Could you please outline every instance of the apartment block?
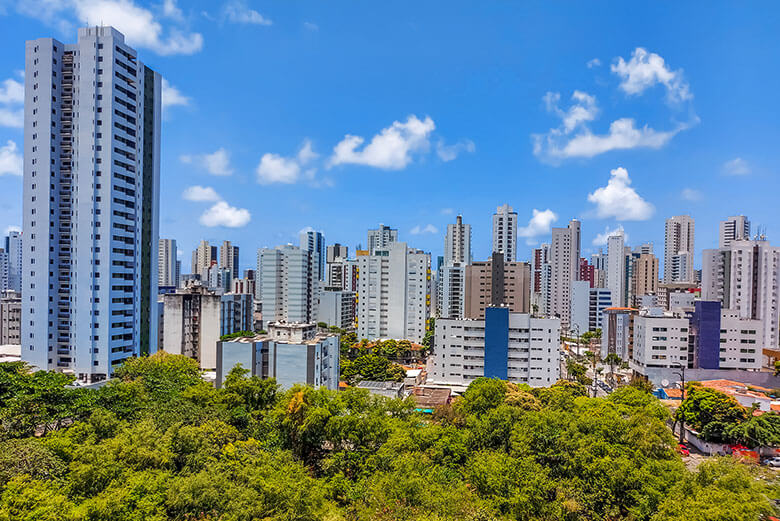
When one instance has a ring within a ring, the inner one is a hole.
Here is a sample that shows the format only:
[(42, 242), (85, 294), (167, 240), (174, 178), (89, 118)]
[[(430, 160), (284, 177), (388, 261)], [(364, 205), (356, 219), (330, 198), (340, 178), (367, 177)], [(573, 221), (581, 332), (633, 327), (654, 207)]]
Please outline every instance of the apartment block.
[(177, 256), (177, 247), (176, 240), (172, 239), (159, 239), (158, 244), (158, 286), (177, 287), (179, 283), (178, 277)]
[(12, 290), (5, 290), (0, 295), (0, 345), (21, 345), (21, 316), (22, 298), (20, 293)]
[(367, 233), (367, 247), (369, 254), (373, 255), (377, 250), (387, 250), (391, 244), (398, 241), (398, 230), (382, 224), (376, 229), (369, 229)]
[(666, 220), (665, 229), (664, 268), (663, 282), (667, 283), (678, 282), (693, 282), (694, 244), (695, 226), (694, 219), (688, 215), (672, 216)]
[(219, 262), (219, 267), (225, 269), (229, 270), (232, 278), (239, 278), (239, 247), (234, 245), (229, 241), (224, 241), (220, 247)]
[(431, 303), (431, 283), (430, 254), (409, 247), (404, 242), (391, 242), (386, 249), (379, 249), (370, 255), (362, 255), (357, 258), (359, 273), (357, 299), (357, 333), (359, 338), (375, 339), (382, 338), (407, 339), (417, 343), (421, 343), (427, 329)]
[(530, 301), (531, 273), (529, 264), (522, 262), (505, 262), (503, 253), (494, 252), (490, 261), (475, 262), (465, 268), (465, 297), (464, 314), (465, 318), (482, 319), (487, 307), (507, 306), (510, 311), (518, 313), (530, 313)]
[(560, 318), (562, 327), (567, 328), (570, 323), (570, 297), (571, 283), (578, 279), (581, 237), (581, 223), (576, 220), (571, 220), (566, 228), (552, 227), (551, 257), (550, 308), (546, 314)]
[(22, 293), (22, 274), (23, 252), (23, 244), (22, 233), (17, 230), (11, 230), (5, 238), (4, 245), (4, 249), (6, 253), (7, 265), (7, 289)]
[(317, 316), (317, 297), (319, 288), (317, 252), (308, 251), (289, 244), (272, 249), (268, 248), (261, 250), (260, 272), (259, 279), (263, 319), (265, 323), (272, 322), (309, 323), (314, 322)]
[(254, 307), (253, 296), (249, 294), (226, 293), (220, 297), (220, 335), (224, 335), (240, 331), (250, 331), (254, 330), (254, 316), (253, 318)]
[(250, 376), (256, 376), (263, 379), (272, 378), (284, 389), (288, 389), (297, 384), (301, 384), (333, 390), (338, 389), (340, 368), (339, 361), (339, 334), (318, 332), (315, 324), (270, 323), (268, 327), (268, 333), (250, 338), (244, 338), (218, 342), (216, 346), (216, 386), (220, 388), (228, 373), (238, 364), (250, 371)]
[(169, 353), (184, 355), (198, 361), (200, 368), (206, 370), (216, 369), (216, 345), (221, 333), (221, 296), (198, 284), (177, 289), (175, 293), (161, 295), (163, 302), (163, 342), (162, 349)]
[(536, 318), (528, 314), (514, 313), (505, 307), (488, 307), (484, 319), (440, 319), (436, 321), (435, 340), (436, 349), (432, 357), (429, 381), (442, 384), (467, 386), (476, 379), (482, 377), (496, 378), (516, 383), (525, 383), (533, 387), (543, 387), (553, 385), (560, 377), (560, 320)]
[(356, 293), (352, 291), (348, 291), (337, 288), (325, 288), (319, 292), (319, 301), (317, 322), (324, 322), (329, 326), (335, 326), (347, 330), (353, 330), (356, 326), (355, 322), (356, 312)]
[(630, 365), (637, 371), (642, 373), (648, 368), (672, 368), (678, 366), (688, 367), (689, 351), (689, 320), (674, 314), (664, 312), (658, 308), (652, 308), (634, 317), (633, 332), (633, 351), (630, 358)]
[(517, 258), (517, 224), (518, 226), (517, 213), (507, 204), (497, 207), (496, 214), (493, 214), (492, 233), (492, 252), (497, 252), (503, 254), (505, 262), (514, 262)]
[(719, 229), (719, 248), (729, 248), (732, 242), (736, 240), (750, 240), (751, 223), (745, 215), (731, 216), (725, 220), (720, 222)]
[(129, 358), (156, 350), (157, 320), (159, 177), (161, 106), (161, 76), (142, 63), (135, 49), (127, 45), (122, 34), (109, 26), (79, 28), (77, 44), (65, 44), (48, 37), (25, 42), (25, 89), (22, 293), (22, 358), (37, 368), (72, 372), (80, 381), (98, 381), (110, 377), (116, 367)]

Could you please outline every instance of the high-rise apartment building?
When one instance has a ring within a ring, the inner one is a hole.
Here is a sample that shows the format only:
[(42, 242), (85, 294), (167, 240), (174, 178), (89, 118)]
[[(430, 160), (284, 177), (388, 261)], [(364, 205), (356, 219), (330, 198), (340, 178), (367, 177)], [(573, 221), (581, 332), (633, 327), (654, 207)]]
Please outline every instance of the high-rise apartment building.
[(371, 255), (362, 255), (357, 258), (359, 273), (358, 284), (357, 337), (371, 340), (379, 338), (407, 339), (420, 344), (425, 334), (430, 314), (431, 283), (430, 254), (419, 250), (408, 248), (405, 242), (391, 242), (386, 249), (376, 251)]
[(216, 345), (220, 337), (221, 319), (221, 297), (197, 282), (184, 288), (177, 289), (175, 292), (162, 295), (163, 305), (163, 347), (166, 352), (183, 355), (197, 360), (201, 369), (212, 370), (216, 368)]
[(642, 296), (653, 295), (657, 295), (658, 289), (659, 259), (650, 253), (643, 253), (632, 259), (633, 263), (631, 279), (631, 292), (633, 299), (632, 305), (638, 308)]
[(317, 262), (314, 257), (315, 253), (292, 245), (284, 245), (272, 249), (268, 248), (260, 250), (260, 272), (257, 284), (261, 286), (262, 311), (264, 323), (275, 322), (287, 322), (310, 323), (316, 321), (319, 284)]
[(464, 318), (485, 318), (485, 308), (504, 306), (517, 313), (530, 313), (530, 302), (531, 272), (529, 263), (519, 262), (505, 262), (503, 254), (495, 251), (489, 261), (475, 262), (465, 268), (465, 293)]
[(552, 227), (551, 258), (550, 308), (547, 315), (561, 317), (561, 327), (567, 328), (569, 324), (571, 283), (577, 279), (580, 255), (581, 233), (581, 223), (577, 220), (571, 220), (566, 228), (558, 227)]
[(158, 246), (158, 286), (163, 286), (174, 287), (178, 286), (177, 249), (176, 239), (159, 239)]
[(211, 246), (208, 241), (202, 240), (192, 254), (191, 270), (192, 274), (200, 275), (202, 280), (207, 280), (208, 276), (208, 271), (211, 266), (217, 264), (218, 259), (216, 246)]
[(220, 268), (226, 269), (231, 272), (231, 276), (234, 280), (239, 277), (239, 247), (232, 245), (230, 241), (223, 241), (222, 245), (220, 246), (219, 263)]
[(663, 282), (667, 283), (676, 282), (693, 282), (694, 242), (694, 231), (695, 226), (694, 219), (689, 215), (672, 216), (666, 220), (665, 229), (664, 268)]
[(21, 294), (13, 290), (5, 290), (0, 295), (0, 345), (21, 345), (21, 313), (22, 299)]
[(367, 248), (370, 254), (374, 254), (375, 251), (380, 250), (386, 250), (390, 244), (398, 241), (398, 230), (382, 224), (376, 229), (369, 229), (367, 233)]
[(506, 262), (514, 262), (517, 257), (517, 224), (518, 226), (517, 213), (507, 204), (497, 207), (496, 214), (493, 214), (492, 239), (492, 252), (498, 252), (503, 254)]
[(9, 289), (9, 274), (8, 257), (6, 252), (4, 249), (0, 249), (0, 292), (5, 291)]
[(533, 250), (531, 262), (531, 308), (534, 313), (542, 316), (546, 316), (550, 307), (550, 284), (551, 276), (550, 253), (550, 244), (545, 243), (540, 245), (540, 247)]
[(780, 316), (780, 248), (771, 246), (767, 240), (733, 240), (728, 248), (703, 250), (702, 271), (702, 299), (720, 301), (723, 309), (734, 310), (742, 319), (756, 319), (762, 321), (762, 333), (759, 337), (761, 348), (776, 349), (778, 345), (778, 331)]
[(77, 44), (64, 44), (49, 37), (26, 42), (25, 73), (24, 178), (22, 358), (38, 368), (72, 371), (81, 381), (105, 380), (126, 358), (155, 351), (157, 342), (157, 292), (161, 76), (141, 63), (135, 50), (126, 44), (123, 35), (111, 27), (79, 28)]
[(299, 237), (301, 249), (312, 253), (312, 260), (315, 264), (315, 270), (318, 281), (325, 281), (326, 253), (326, 249), (324, 237), (322, 233), (311, 230), (301, 232)]
[(719, 229), (719, 248), (728, 248), (733, 240), (750, 240), (751, 223), (745, 215), (731, 216), (725, 220), (720, 222)]
[(455, 224), (448, 224), (445, 236), (444, 255), (444, 266), (465, 265), (471, 263), (472, 259), (471, 250), (471, 225), (463, 223), (461, 215), (457, 215)]
[(339, 259), (347, 259), (349, 256), (349, 251), (348, 246), (346, 246), (336, 243), (335, 244), (327, 246), (326, 253), (326, 263), (331, 263)]
[(626, 260), (624, 240), (624, 235), (622, 230), (618, 230), (614, 234), (609, 236), (607, 240), (607, 273), (606, 277), (607, 287), (611, 292), (614, 306), (621, 307), (626, 305), (625, 297), (626, 281)]
[(5, 238), (5, 250), (7, 258), (8, 278), (8, 289), (18, 292), (22, 292), (22, 270), (23, 246), (22, 233), (12, 229)]

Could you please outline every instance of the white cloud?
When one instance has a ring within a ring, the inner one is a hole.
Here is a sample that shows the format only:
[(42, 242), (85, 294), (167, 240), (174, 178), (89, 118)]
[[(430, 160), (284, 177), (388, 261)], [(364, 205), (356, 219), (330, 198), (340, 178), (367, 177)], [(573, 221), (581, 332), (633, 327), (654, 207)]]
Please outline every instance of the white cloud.
[(454, 209), (452, 208), (442, 208), (440, 212), (443, 215), (453, 215), (454, 213)]
[(472, 140), (465, 139), (452, 145), (446, 145), (443, 140), (439, 140), (436, 147), (436, 151), (438, 156), (442, 161), (447, 162), (454, 160), (462, 152), (475, 153), (475, 145)]
[(0, 126), (15, 128), (22, 128), (24, 123), (23, 103), (24, 101), (24, 87), (23, 83), (12, 78), (3, 81), (0, 85)]
[(228, 20), (235, 23), (242, 23), (268, 26), (272, 24), (271, 20), (265, 17), (255, 10), (249, 8), (245, 2), (241, 0), (235, 0), (225, 5), (224, 12)]
[(647, 220), (653, 215), (654, 211), (653, 205), (644, 200), (631, 186), (631, 181), (625, 168), (619, 167), (611, 171), (607, 186), (598, 188), (587, 196), (589, 202), (596, 204), (596, 213), (599, 218), (614, 218), (621, 221), (636, 220)]
[(242, 227), (249, 223), (251, 216), (250, 212), (246, 209), (238, 208), (231, 206), (226, 201), (219, 201), (203, 213), (199, 220), (200, 224), (209, 227), (215, 227), (220, 226), (233, 228)]
[(161, 101), (163, 110), (164, 112), (168, 107), (177, 106), (187, 106), (190, 102), (190, 98), (185, 96), (175, 87), (170, 84), (167, 79), (163, 78), (162, 83)]
[(701, 192), (697, 190), (690, 188), (684, 188), (681, 192), (681, 198), (687, 201), (695, 202), (701, 200), (703, 196)]
[(198, 185), (197, 185), (186, 188), (182, 194), (183, 199), (195, 202), (215, 202), (223, 200), (214, 189), (210, 187), (205, 187)]
[(304, 28), (314, 32), (319, 31), (319, 27), (317, 24), (310, 22), (307, 21), (303, 23)]
[(606, 246), (609, 237), (614, 235), (621, 234), (624, 236), (624, 240), (628, 242), (628, 235), (623, 229), (622, 225), (618, 225), (616, 228), (610, 229), (606, 226), (603, 233), (600, 233), (593, 239), (592, 244), (595, 246)]
[(649, 88), (659, 83), (666, 87), (668, 100), (674, 102), (679, 102), (693, 99), (688, 83), (684, 80), (682, 70), (673, 71), (668, 68), (663, 58), (658, 54), (649, 52), (640, 46), (633, 51), (630, 61), (626, 62), (622, 57), (618, 57), (616, 62), (611, 65), (611, 71), (621, 78), (620, 88), (629, 95), (637, 95)]
[(194, 164), (204, 169), (210, 174), (218, 176), (228, 176), (232, 174), (233, 170), (230, 165), (230, 154), (225, 148), (220, 148), (213, 153), (198, 155), (184, 155), (180, 156), (180, 160), (184, 163), (190, 164)]
[(0, 104), (23, 104), (24, 100), (24, 84), (11, 78), (10, 78), (3, 81), (0, 85)]
[(743, 175), (747, 175), (751, 173), (751, 168), (747, 161), (739, 157), (738, 157), (724, 163), (723, 170), (726, 175), (733, 175), (738, 176)]
[(180, 8), (176, 4), (176, 0), (163, 0), (163, 15), (174, 20), (181, 21), (183, 20), (183, 14)]
[(427, 234), (433, 234), (438, 233), (438, 229), (432, 224), (428, 224), (424, 226), (419, 225), (415, 226), (410, 232), (412, 235)]
[(435, 128), (435, 124), (431, 118), (426, 116), (424, 120), (418, 119), (416, 115), (410, 115), (405, 123), (394, 121), (391, 126), (383, 129), (379, 134), (374, 135), (370, 143), (361, 149), (357, 150), (365, 141), (364, 137), (348, 134), (333, 148), (333, 153), (328, 162), (328, 167), (343, 164), (356, 164), (391, 170), (397, 170), (405, 168), (412, 160), (412, 153), (427, 151), (430, 145), (429, 137)]
[(560, 94), (549, 92), (543, 98), (548, 111), (557, 115), (561, 120), (561, 126), (549, 130), (546, 134), (532, 134), (534, 154), (542, 160), (556, 164), (565, 159), (572, 158), (589, 158), (609, 151), (639, 148), (660, 149), (679, 132), (698, 122), (695, 115), (690, 123), (678, 123), (674, 129), (666, 131), (657, 131), (646, 125), (638, 129), (633, 118), (621, 118), (611, 122), (608, 134), (594, 134), (587, 125), (596, 118), (598, 111), (595, 97), (580, 91), (575, 91), (572, 97), (572, 104), (566, 111), (559, 107)]
[(531, 218), (529, 221), (527, 226), (518, 228), (518, 235), (521, 237), (525, 237), (531, 239), (543, 235), (550, 234), (552, 225), (558, 220), (558, 215), (549, 209), (541, 211), (537, 209), (533, 209)]
[(256, 170), (258, 183), (263, 184), (271, 184), (275, 183), (292, 184), (304, 178), (312, 181), (316, 172), (316, 168), (305, 169), (304, 167), (311, 162), (320, 156), (313, 149), (311, 142), (307, 138), (300, 148), (296, 156), (292, 157), (287, 157), (272, 153), (267, 153), (262, 156), (259, 164)]
[(589, 60), (586, 64), (588, 68), (592, 68), (597, 67), (601, 65), (601, 61), (597, 58), (592, 58), (594, 59)]
[(14, 141), (8, 140), (5, 146), (0, 147), (0, 176), (7, 174), (21, 176), (23, 173), (23, 158), (21, 153), (17, 152), (17, 146)]
[[(124, 34), (127, 42), (131, 46), (149, 49), (160, 55), (193, 54), (201, 50), (203, 46), (203, 36), (199, 33), (186, 31), (176, 26), (163, 27), (151, 10), (137, 5), (131, 0), (29, 0), (18, 4), (17, 11), (24, 15), (36, 18), (47, 24), (54, 25), (64, 32), (71, 30), (74, 23), (91, 26), (101, 25), (112, 26)], [(162, 17), (175, 18), (176, 6), (167, 2), (155, 8), (156, 13)]]

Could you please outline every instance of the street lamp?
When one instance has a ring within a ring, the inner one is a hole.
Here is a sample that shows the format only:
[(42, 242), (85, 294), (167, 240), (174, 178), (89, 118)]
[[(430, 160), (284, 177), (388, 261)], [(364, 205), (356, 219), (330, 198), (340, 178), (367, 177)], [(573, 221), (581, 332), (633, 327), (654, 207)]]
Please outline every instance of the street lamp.
[[(681, 405), (685, 398), (685, 365), (684, 365), (677, 362), (671, 365), (673, 367), (677, 366), (682, 370), (673, 372), (673, 374), (678, 375), (681, 379), (681, 385), (682, 391), (681, 398)], [(679, 443), (683, 443), (684, 427), (684, 419), (680, 415), (680, 424)], [(678, 415), (679, 413), (679, 407), (678, 409)]]

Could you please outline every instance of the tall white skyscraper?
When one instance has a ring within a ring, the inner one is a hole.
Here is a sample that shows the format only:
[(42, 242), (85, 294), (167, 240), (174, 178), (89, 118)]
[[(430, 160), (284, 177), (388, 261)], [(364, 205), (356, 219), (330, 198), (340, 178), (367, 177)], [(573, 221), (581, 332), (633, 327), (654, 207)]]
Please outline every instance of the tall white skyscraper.
[(22, 273), (23, 243), (21, 231), (11, 230), (5, 238), (5, 250), (7, 258), (8, 278), (8, 289), (21, 293), (22, 285)]
[(503, 253), (505, 262), (512, 262), (516, 261), (517, 255), (517, 213), (507, 204), (497, 207), (496, 214), (493, 214), (492, 239), (492, 252)]
[(230, 241), (224, 241), (220, 247), (220, 253), (219, 264), (220, 268), (227, 269), (231, 272), (231, 277), (235, 279), (239, 278), (239, 247), (232, 245)]
[(315, 321), (317, 316), (317, 302), (319, 287), (319, 280), (317, 274), (317, 263), (311, 252), (292, 245), (284, 245), (272, 249), (268, 248), (260, 250), (260, 269), (257, 285), (261, 286), (262, 311), (264, 324), (275, 321), (309, 323)]
[(390, 244), (398, 241), (398, 230), (382, 224), (376, 229), (369, 229), (367, 233), (367, 248), (369, 253), (373, 255), (375, 251), (387, 249)]
[(750, 240), (751, 223), (744, 214), (739, 216), (730, 216), (725, 221), (721, 221), (719, 227), (719, 248), (728, 248), (733, 240)]
[(550, 252), (551, 268), (550, 293), (550, 307), (548, 314), (552, 316), (556, 316), (561, 318), (562, 327), (568, 327), (570, 322), (570, 299), (571, 283), (578, 279), (581, 237), (581, 223), (577, 220), (571, 220), (566, 228), (558, 227), (552, 227), (552, 239)]
[(689, 215), (672, 216), (666, 220), (665, 229), (664, 272), (663, 280), (665, 283), (678, 282), (693, 282), (694, 240), (694, 219)]
[(178, 286), (177, 259), (177, 245), (175, 239), (159, 239), (158, 254), (158, 286)]
[(767, 240), (733, 240), (728, 248), (708, 249), (702, 251), (702, 299), (707, 300), (720, 300), (723, 309), (736, 310), (740, 318), (762, 320), (762, 348), (777, 349), (780, 314), (780, 248), (771, 246)]
[(462, 216), (458, 215), (456, 218), (456, 224), (447, 224), (447, 231), (445, 236), (444, 255), (444, 265), (470, 264), (472, 260), (471, 247), (471, 225), (467, 224), (463, 224)]
[(196, 274), (201, 276), (201, 280), (206, 281), (208, 277), (208, 271), (211, 266), (216, 263), (218, 259), (217, 254), (217, 249), (215, 246), (211, 246), (208, 241), (202, 240), (192, 254), (191, 269), (192, 274)]
[(322, 233), (311, 230), (306, 230), (301, 232), (299, 237), (300, 241), (300, 248), (304, 250), (312, 252), (312, 259), (316, 264), (316, 273), (319, 281), (325, 281), (326, 251), (325, 241)]
[(444, 253), (444, 262), (439, 271), (437, 281), (437, 304), (439, 316), (449, 318), (463, 318), (464, 314), (465, 292), (465, 266), (471, 264), (472, 257), (471, 250), (471, 225), (462, 223), (462, 216), (458, 215), (455, 224), (448, 224), (445, 236)]
[(77, 44), (64, 44), (48, 37), (26, 42), (25, 75), (23, 272), (22, 276), (23, 304), (22, 358), (40, 369), (71, 370), (80, 380), (97, 381), (107, 378), (125, 359), (157, 350), (157, 293), (161, 76), (142, 64), (135, 50), (125, 44), (123, 35), (111, 27), (79, 28)]
[(393, 242), (384, 250), (377, 250), (376, 255), (365, 255), (357, 257), (359, 272), (358, 286), (357, 329), (357, 337), (372, 340), (378, 338), (408, 339), (418, 343), (422, 342), (428, 325), (431, 290), (430, 254), (410, 248), (404, 242)]
[(625, 307), (626, 279), (626, 258), (624, 240), (624, 235), (622, 230), (618, 230), (612, 235), (608, 237), (607, 250), (606, 282), (612, 296), (612, 302), (614, 306)]

